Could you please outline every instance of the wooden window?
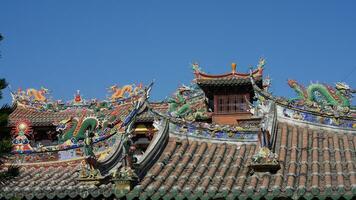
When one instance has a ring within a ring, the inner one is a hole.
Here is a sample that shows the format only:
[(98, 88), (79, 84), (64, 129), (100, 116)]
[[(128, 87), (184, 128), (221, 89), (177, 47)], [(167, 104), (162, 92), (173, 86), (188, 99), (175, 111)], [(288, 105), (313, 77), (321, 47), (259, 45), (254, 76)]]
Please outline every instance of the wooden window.
[(236, 94), (232, 95), (216, 95), (215, 98), (216, 99), (215, 101), (216, 105), (214, 107), (216, 108), (215, 113), (220, 114), (230, 114), (242, 112), (247, 112), (248, 106), (246, 99), (248, 99), (248, 98), (247, 94)]

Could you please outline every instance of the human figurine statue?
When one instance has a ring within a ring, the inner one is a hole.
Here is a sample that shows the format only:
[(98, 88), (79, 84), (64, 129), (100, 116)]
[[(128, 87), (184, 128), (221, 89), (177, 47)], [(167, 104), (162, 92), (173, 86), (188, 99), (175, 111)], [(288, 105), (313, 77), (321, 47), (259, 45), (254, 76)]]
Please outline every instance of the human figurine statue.
[[(258, 139), (260, 146), (261, 150), (263, 148), (271, 149), (270, 134), (270, 133), (267, 128), (268, 120), (268, 115), (270, 111), (270, 105), (266, 99), (258, 93), (254, 93), (257, 98), (257, 104), (255, 105), (249, 103), (250, 109), (252, 113), (253, 114), (259, 117), (261, 117), (260, 127), (260, 131), (258, 133)], [(253, 86), (254, 85), (255, 85), (252, 74), (252, 69), (250, 72), (250, 80)], [(262, 59), (259, 64), (260, 66), (264, 66), (265, 61)]]
[(93, 151), (93, 138), (94, 134), (93, 131), (86, 130), (85, 134), (84, 145), (85, 166), (81, 166), (86, 170), (82, 171), (82, 177), (89, 178), (95, 178), (99, 176), (100, 176), (100, 172), (97, 168), (97, 160), (95, 155)]
[(270, 148), (270, 134), (266, 127), (265, 120), (262, 120), (261, 126), (260, 130), (258, 134), (258, 138), (260, 145), (260, 147), (265, 147)]

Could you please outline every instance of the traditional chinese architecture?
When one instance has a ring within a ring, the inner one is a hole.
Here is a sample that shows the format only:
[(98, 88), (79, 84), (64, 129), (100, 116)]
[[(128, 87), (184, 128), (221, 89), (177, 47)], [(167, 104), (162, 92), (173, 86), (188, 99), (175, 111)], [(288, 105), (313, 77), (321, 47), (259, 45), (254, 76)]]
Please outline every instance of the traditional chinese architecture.
[(273, 96), (268, 90), (271, 82), (262, 74), (265, 63), (263, 59), (247, 73), (236, 72), (236, 64), (232, 64), (232, 72), (221, 75), (212, 75), (204, 73), (197, 64), (193, 64), (194, 80), (191, 85), (183, 85), (169, 98), (161, 102), (149, 102), (150, 91), (154, 88), (153, 84), (145, 85), (110, 86), (111, 93), (107, 100), (85, 100), (78, 90), (73, 100), (66, 102), (50, 99), (48, 89), (20, 91), (13, 94), (15, 108), (10, 117), (9, 127), (13, 130), (13, 152), (4, 161), (3, 172), (15, 164), (19, 169), (18, 176), (0, 181), (0, 199), (20, 198), (31, 199), (90, 199), (94, 198), (125, 199), (324, 199), (352, 199), (356, 197), (356, 112), (351, 103), (351, 96), (356, 91), (344, 83), (338, 83), (335, 87), (318, 83), (305, 87), (293, 80), (287, 82), (296, 92), (299, 97), (292, 99)]
[[(240, 73), (236, 71), (237, 64), (232, 63), (232, 69), (230, 73), (219, 75), (210, 75), (202, 72), (198, 65), (194, 64), (195, 81), (204, 92), (205, 96), (209, 99), (207, 103), (209, 108), (212, 112), (212, 121), (216, 123), (233, 125), (239, 122), (247, 119), (251, 119), (251, 115), (249, 106), (254, 100), (254, 93), (253, 91), (249, 73)], [(252, 76), (258, 86), (262, 88), (262, 81), (264, 60), (261, 60), (257, 69), (252, 72)]]

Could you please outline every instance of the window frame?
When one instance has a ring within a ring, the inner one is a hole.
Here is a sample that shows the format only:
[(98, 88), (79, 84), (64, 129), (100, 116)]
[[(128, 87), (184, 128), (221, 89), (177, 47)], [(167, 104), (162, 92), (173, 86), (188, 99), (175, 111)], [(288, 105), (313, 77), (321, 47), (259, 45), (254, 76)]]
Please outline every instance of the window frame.
[(247, 113), (248, 111), (248, 103), (249, 95), (248, 93), (246, 94), (230, 94), (218, 95), (214, 95), (214, 113), (217, 114), (230, 114)]

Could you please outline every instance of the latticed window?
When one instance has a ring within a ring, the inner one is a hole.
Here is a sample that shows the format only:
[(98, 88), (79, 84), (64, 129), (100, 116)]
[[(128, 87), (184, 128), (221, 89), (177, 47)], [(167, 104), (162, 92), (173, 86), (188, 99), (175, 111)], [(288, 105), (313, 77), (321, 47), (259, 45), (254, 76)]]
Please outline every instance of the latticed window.
[(229, 114), (243, 112), (247, 112), (248, 106), (246, 101), (248, 98), (248, 96), (246, 95), (239, 94), (236, 94), (232, 95), (216, 95), (215, 98), (215, 112), (218, 114)]

